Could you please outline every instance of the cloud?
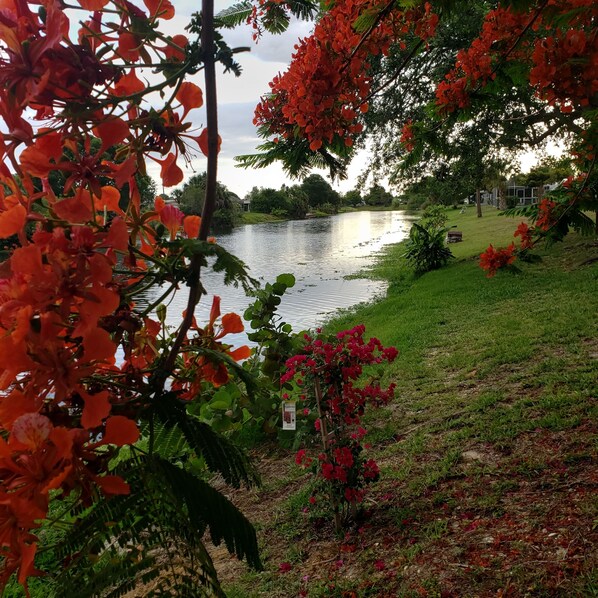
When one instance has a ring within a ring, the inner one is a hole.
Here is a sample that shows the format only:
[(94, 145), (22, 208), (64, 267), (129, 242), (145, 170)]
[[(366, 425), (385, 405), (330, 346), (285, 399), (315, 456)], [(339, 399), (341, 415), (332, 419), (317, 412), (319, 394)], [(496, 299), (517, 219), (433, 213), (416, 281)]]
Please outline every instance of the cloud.
[(291, 22), (287, 31), (280, 35), (276, 35), (265, 32), (257, 43), (252, 40), (253, 30), (247, 25), (241, 26), (233, 30), (227, 30), (222, 32), (225, 39), (231, 47), (246, 46), (251, 47), (251, 55), (265, 62), (280, 62), (288, 64), (299, 40), (309, 35), (313, 27), (313, 23), (294, 19)]
[(254, 107), (258, 102), (261, 96), (268, 93), (270, 89), (269, 83), (279, 72), (283, 72), (289, 66), (284, 62), (265, 62), (250, 53), (238, 55), (237, 58), (243, 69), (241, 76), (237, 78), (231, 73), (223, 74), (222, 69), (218, 69), (217, 75), (219, 102), (222, 104), (229, 103), (252, 102)]

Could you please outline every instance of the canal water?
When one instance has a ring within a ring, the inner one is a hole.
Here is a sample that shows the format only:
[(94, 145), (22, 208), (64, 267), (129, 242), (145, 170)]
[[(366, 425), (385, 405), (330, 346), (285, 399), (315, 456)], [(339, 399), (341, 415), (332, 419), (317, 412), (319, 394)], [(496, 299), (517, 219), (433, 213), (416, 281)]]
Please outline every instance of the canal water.
[[(339, 309), (347, 308), (385, 293), (386, 287), (382, 281), (348, 277), (372, 265), (377, 255), (385, 245), (399, 242), (407, 237), (413, 218), (400, 211), (362, 211), (340, 214), (324, 218), (246, 225), (236, 228), (232, 233), (219, 236), (216, 241), (247, 264), (251, 276), (262, 283), (273, 282), (280, 273), (293, 273), (296, 278), (296, 286), (286, 292), (279, 309), (282, 320), (292, 325), (294, 331), (312, 328), (322, 323)], [(202, 281), (210, 296), (203, 297), (195, 313), (200, 326), (208, 317), (213, 295), (220, 295), (222, 313), (235, 312), (241, 315), (251, 302), (242, 289), (224, 285), (222, 275), (205, 269), (202, 273)], [(178, 325), (187, 298), (183, 287), (168, 306), (167, 321), (174, 326)], [(226, 341), (236, 345), (246, 342), (244, 335), (235, 335), (239, 338), (227, 337)]]

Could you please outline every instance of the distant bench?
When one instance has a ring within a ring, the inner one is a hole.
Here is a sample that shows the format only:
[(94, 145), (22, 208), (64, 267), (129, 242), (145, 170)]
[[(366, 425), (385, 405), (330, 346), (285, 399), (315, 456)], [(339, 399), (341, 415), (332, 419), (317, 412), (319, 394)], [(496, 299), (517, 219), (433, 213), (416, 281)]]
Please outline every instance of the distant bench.
[(454, 243), (461, 242), (462, 240), (462, 232), (460, 231), (455, 231), (451, 230), (447, 232), (447, 242), (450, 243)]

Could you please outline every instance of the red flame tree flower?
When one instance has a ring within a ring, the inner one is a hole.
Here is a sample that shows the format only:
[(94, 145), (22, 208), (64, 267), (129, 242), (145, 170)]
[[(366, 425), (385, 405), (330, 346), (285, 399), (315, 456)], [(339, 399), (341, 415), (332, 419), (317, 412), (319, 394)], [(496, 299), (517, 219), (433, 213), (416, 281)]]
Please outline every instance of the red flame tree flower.
[[(402, 157), (407, 168), (438, 149), (438, 136), (454, 137), (462, 121), (476, 122), (514, 95), (528, 98), (535, 108), (521, 119), (530, 131), (543, 122), (548, 135), (553, 126), (576, 140), (576, 165), (583, 178), (570, 186), (568, 196), (560, 198), (548, 230), (543, 219), (533, 228), (532, 240), (562, 235), (569, 228), (584, 228), (583, 209), (597, 209), (595, 198), (588, 202), (597, 141), (596, 112), (598, 105), (598, 39), (596, 32), (597, 7), (593, 0), (529, 0), (525, 2), (507, 2), (485, 9), (479, 34), (458, 51), (453, 66), (443, 67), (444, 57), (450, 65), (450, 46), (440, 61), (433, 43), (439, 23), (450, 22), (450, 10), (443, 2), (381, 2), (342, 0), (329, 4), (310, 36), (299, 43), (288, 70), (271, 81), (271, 93), (265, 96), (256, 109), (255, 120), (260, 135), (266, 139), (261, 154), (239, 157), (245, 166), (264, 166), (279, 158), (290, 174), (301, 174), (310, 166), (328, 167), (333, 175), (344, 173), (354, 142), (364, 129), (364, 117), (374, 96), (394, 85), (405, 75), (405, 85), (415, 87), (401, 96), (406, 104), (428, 96), (422, 84), (419, 89), (408, 69), (414, 56), (423, 56), (419, 63), (427, 65), (426, 56), (439, 70), (430, 81), (427, 66), (422, 73), (428, 87), (430, 82), (437, 87), (428, 104), (423, 99), (417, 110), (398, 109), (405, 121), (387, 126), (388, 111), (373, 115), (371, 121), (383, 137), (401, 140), (380, 145), (396, 161)], [(374, 86), (371, 65), (374, 59), (401, 50), (404, 61), (388, 61), (389, 69)], [(452, 10), (470, 10), (466, 3), (457, 3)], [(385, 165), (387, 158), (379, 152), (377, 157)]]

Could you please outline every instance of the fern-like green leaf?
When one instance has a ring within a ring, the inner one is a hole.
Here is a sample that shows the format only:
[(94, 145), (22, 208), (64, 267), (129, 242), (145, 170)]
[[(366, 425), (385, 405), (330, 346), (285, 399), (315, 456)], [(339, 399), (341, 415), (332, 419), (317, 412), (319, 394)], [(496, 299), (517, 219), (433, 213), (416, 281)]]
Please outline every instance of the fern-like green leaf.
[(56, 548), (57, 554), (65, 559), (65, 568), (58, 574), (57, 582), (62, 598), (116, 597), (151, 581), (152, 589), (143, 592), (149, 596), (223, 596), (214, 567), (202, 539), (207, 528), (215, 545), (224, 541), (230, 552), (246, 560), (254, 567), (261, 567), (254, 528), (232, 503), (202, 479), (159, 456), (132, 457), (115, 470), (126, 479), (130, 486), (130, 494), (96, 502), (79, 516), (70, 533)]
[(292, 15), (303, 20), (309, 20), (314, 18), (319, 9), (318, 3), (308, 0), (288, 0), (286, 3)]
[(284, 7), (279, 5), (271, 5), (262, 19), (262, 24), (268, 32), (278, 35), (286, 31), (290, 23), (290, 19)]
[(188, 257), (196, 255), (200, 255), (204, 257), (214, 257), (215, 260), (211, 267), (214, 271), (224, 273), (224, 281), (226, 285), (232, 285), (235, 287), (241, 286), (247, 294), (260, 285), (257, 281), (249, 275), (247, 266), (244, 262), (229, 252), (219, 244), (211, 243), (197, 239), (181, 239), (172, 244), (180, 246)]
[(261, 564), (255, 531), (252, 525), (228, 499), (205, 482), (188, 472), (171, 464), (167, 461), (157, 458), (156, 465), (160, 468), (171, 487), (186, 503), (190, 523), (199, 528), (204, 522), (208, 525), (212, 542), (217, 545), (224, 541), (230, 553), (234, 553), (240, 559), (246, 559), (249, 564), (255, 568), (261, 569)]
[(250, 1), (242, 1), (231, 6), (218, 13), (215, 17), (215, 23), (216, 27), (222, 27), (232, 29), (246, 22), (249, 17), (252, 15), (253, 5)]
[(292, 178), (300, 178), (306, 176), (314, 168), (328, 168), (331, 178), (345, 178), (349, 154), (337, 157), (327, 151), (322, 149), (317, 152), (310, 151), (308, 140), (303, 139), (286, 139), (276, 143), (268, 141), (258, 146), (259, 153), (236, 156), (235, 160), (244, 168), (263, 168), (276, 162), (280, 161), (285, 172)]
[(366, 10), (357, 18), (353, 24), (353, 27), (357, 33), (364, 33), (372, 28), (376, 22), (378, 17), (379, 11), (373, 10)]
[(186, 404), (178, 399), (172, 394), (166, 393), (155, 401), (153, 409), (156, 415), (165, 427), (170, 428), (176, 427), (184, 436), (192, 450), (203, 457), (209, 470), (222, 476), (226, 483), (234, 487), (238, 487), (242, 484), (249, 486), (259, 484), (259, 476), (250, 463), (244, 452), (224, 437), (216, 432), (208, 425), (187, 413)]
[(596, 226), (595, 221), (582, 211), (573, 209), (570, 214), (569, 219), (569, 226), (584, 236), (591, 236), (595, 234)]

